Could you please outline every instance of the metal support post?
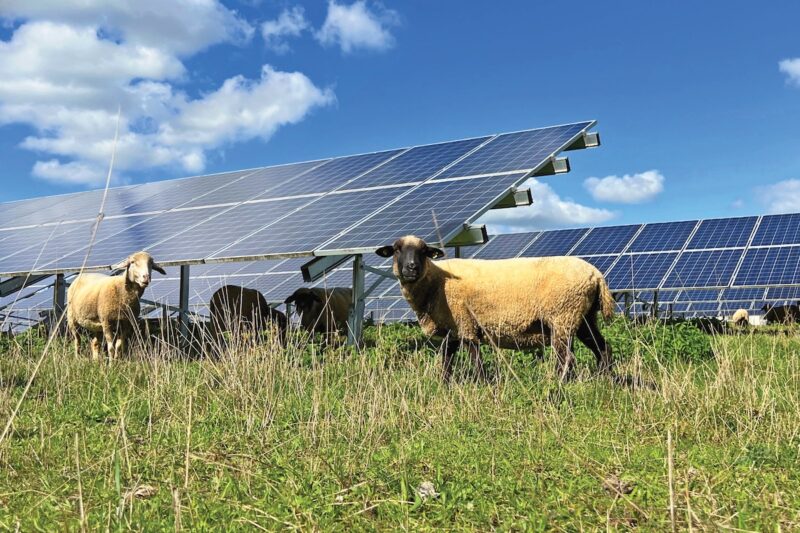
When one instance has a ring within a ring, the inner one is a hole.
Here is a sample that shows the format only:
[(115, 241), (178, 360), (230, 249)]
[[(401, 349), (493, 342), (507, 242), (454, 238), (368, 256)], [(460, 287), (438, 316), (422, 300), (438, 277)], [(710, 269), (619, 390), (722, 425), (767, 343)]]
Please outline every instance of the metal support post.
[(190, 277), (190, 269), (189, 265), (181, 265), (180, 270), (179, 308), (179, 329), (181, 337), (185, 339), (188, 338), (189, 301)]
[(457, 258), (461, 258), (461, 247), (459, 246), (455, 246), (454, 249), (454, 257)]
[(624, 296), (624, 302), (625, 314), (626, 318), (630, 319), (631, 318), (632, 310), (631, 293), (625, 291)]
[(364, 317), (365, 293), (364, 295), (365, 281), (365, 272), (363, 266), (363, 255), (354, 255), (352, 271), (353, 275), (352, 294), (353, 299), (351, 305), (348, 320), (348, 344), (355, 346), (360, 346), (361, 341)]
[(61, 322), (61, 318), (66, 308), (66, 287), (64, 274), (57, 274), (55, 280), (53, 287), (53, 313), (51, 327), (54, 329), (51, 331), (60, 333), (65, 330), (64, 326)]
[(658, 300), (658, 290), (653, 291), (653, 304), (652, 315), (654, 319), (658, 318), (658, 310), (659, 305)]

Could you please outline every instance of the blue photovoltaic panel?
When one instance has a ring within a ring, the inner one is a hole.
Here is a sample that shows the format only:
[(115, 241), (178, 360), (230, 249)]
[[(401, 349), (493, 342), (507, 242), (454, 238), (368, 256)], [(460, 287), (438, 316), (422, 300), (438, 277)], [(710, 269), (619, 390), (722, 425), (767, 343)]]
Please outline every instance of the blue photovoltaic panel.
[(445, 238), (462, 227), (465, 221), (503, 195), (522, 178), (523, 174), (510, 175), (448, 181), (433, 181), (420, 186), (401, 198), (396, 202), (380, 210), (338, 238), (323, 247), (328, 250), (362, 248), (375, 248), (392, 243), (399, 237), (413, 233), (427, 242), (436, 243), (440, 235)]
[(296, 209), (311, 202), (312, 198), (295, 198), (289, 199), (242, 204), (223, 212), (218, 216), (206, 220), (183, 232), (173, 232), (168, 239), (156, 244), (156, 241), (151, 242), (148, 250), (158, 261), (176, 261), (208, 258), (216, 252), (272, 223)]
[(257, 197), (262, 198), (284, 196), (282, 189), (289, 183), (304, 179), (305, 173), (325, 163), (320, 161), (270, 167), (257, 170), (249, 173), (243, 178), (236, 180), (232, 180), (226, 185), (188, 202), (183, 206), (190, 207), (204, 205), (230, 203), (237, 203)]
[(524, 247), (534, 239), (539, 234), (537, 233), (523, 233), (501, 234), (492, 236), (487, 244), (478, 251), (473, 257), (483, 259), (496, 259), (516, 257)]
[(73, 194), (60, 195), (22, 200), (0, 204), (0, 227), (14, 227), (25, 225), (24, 221), (28, 215), (37, 214), (44, 218), (54, 218), (54, 216), (49, 214), (52, 207), (57, 204), (75, 196), (78, 196), (84, 193), (71, 193)]
[[(676, 301), (679, 293), (677, 290), (671, 290), (661, 291), (658, 291), (658, 300), (659, 304), (670, 303)], [(652, 303), (654, 299), (655, 291), (636, 291), (635, 296), (636, 300), (641, 302)]]
[(215, 254), (214, 257), (242, 257), (293, 252), (310, 252), (326, 241), (336, 236), (342, 229), (354, 224), (381, 208), (409, 188), (388, 188), (328, 195), (323, 197), (281, 220), (274, 227), (270, 226)]
[(638, 289), (656, 289), (677, 256), (676, 252), (663, 253), (623, 255), (610, 271), (605, 275), (611, 290)]
[(729, 250), (684, 252), (676, 264), (665, 283), (665, 287), (677, 288), (700, 287), (723, 287), (729, 285), (735, 269), (743, 253), (742, 249)]
[(721, 248), (746, 246), (758, 217), (741, 217), (739, 218), (703, 220), (688, 244), (687, 249)]
[(692, 312), (710, 314), (715, 315), (718, 311), (720, 306), (720, 302), (715, 302), (712, 301), (708, 302), (692, 302), (690, 308)]
[(574, 255), (617, 254), (621, 253), (636, 232), (642, 226), (638, 225), (631, 225), (627, 226), (603, 227), (593, 228), (587, 235), (576, 247), (570, 254)]
[(800, 287), (775, 287), (767, 289), (766, 300), (800, 300)]
[(786, 214), (782, 215), (772, 215), (762, 217), (761, 221), (752, 241), (752, 246), (800, 244), (800, 214)]
[(673, 303), (672, 306), (672, 312), (675, 313), (685, 313), (690, 310), (690, 305), (692, 304), (686, 303)]
[(734, 282), (735, 286), (757, 286), (797, 284), (800, 277), (800, 247), (780, 247), (778, 248), (751, 248), (747, 252)]
[(524, 251), (521, 256), (526, 257), (535, 257), (565, 255), (572, 249), (575, 244), (588, 230), (584, 228), (576, 229), (557, 230), (545, 232)]
[(618, 256), (612, 255), (601, 255), (603, 256), (582, 257), (580, 258), (586, 261), (595, 266), (600, 272), (604, 274), (609, 268), (617, 257)]
[(723, 290), (721, 299), (725, 301), (757, 300), (763, 300), (765, 293), (765, 288), (730, 288)]
[(411, 182), (429, 178), (488, 139), (488, 136), (474, 139), (416, 147), (373, 170), (358, 179), (351, 187), (370, 187)]
[[(304, 174), (300, 178), (291, 180), (281, 186), (273, 188), (256, 198), (272, 198), (299, 195), (313, 193), (320, 193), (329, 192), (338, 188), (342, 188), (345, 183), (376, 167), (402, 152), (404, 150), (392, 150), (380, 152), (332, 159), (320, 166)], [(360, 186), (352, 184), (356, 188)]]
[(538, 167), (549, 157), (565, 148), (568, 143), (582, 132), (592, 126), (591, 121), (574, 124), (500, 135), (478, 150), (441, 174), (441, 178), (523, 170), (527, 171)]
[(722, 315), (729, 316), (733, 315), (737, 310), (742, 309), (749, 311), (755, 307), (754, 302), (750, 301), (721, 301), (720, 304), (719, 310)]
[(672, 251), (678, 251), (682, 249), (692, 231), (696, 225), (698, 221), (685, 221), (681, 222), (659, 223), (647, 224), (631, 244), (627, 251), (631, 252)]
[(678, 297), (678, 301), (687, 302), (708, 302), (710, 301), (715, 302), (719, 300), (720, 294), (720, 289), (690, 289), (681, 291)]

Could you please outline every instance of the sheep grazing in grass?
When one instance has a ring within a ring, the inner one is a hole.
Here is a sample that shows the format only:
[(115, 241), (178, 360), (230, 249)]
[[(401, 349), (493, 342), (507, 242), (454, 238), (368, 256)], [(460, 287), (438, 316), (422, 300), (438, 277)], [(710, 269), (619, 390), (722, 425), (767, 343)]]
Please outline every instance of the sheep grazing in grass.
[(800, 320), (800, 306), (794, 304), (790, 305), (773, 305), (765, 304), (761, 309), (764, 313), (764, 320), (769, 324), (780, 324), (787, 325), (792, 324)]
[(749, 325), (749, 314), (747, 310), (743, 309), (736, 310), (731, 319), (731, 323), (736, 326), (745, 327)]
[(302, 327), (309, 332), (317, 332), (325, 334), (332, 334), (338, 331), (346, 331), (350, 305), (352, 301), (352, 290), (348, 288), (337, 287), (335, 288), (299, 288), (285, 300), (285, 304), (295, 304), (300, 317)]
[(592, 264), (574, 257), (521, 258), (497, 260), (457, 259), (433, 262), (444, 255), (443, 251), (428, 245), (419, 237), (407, 236), (375, 251), (380, 257), (394, 257), (393, 269), (400, 282), (403, 295), (417, 315), (421, 326), (427, 334), (444, 336), (446, 341), (443, 363), (445, 380), (451, 376), (453, 355), (461, 340), (467, 344), (478, 373), (483, 377), (483, 368), (478, 343), (487, 340), (498, 347), (529, 349), (537, 348), (549, 342), (557, 355), (558, 373), (562, 380), (572, 376), (574, 360), (570, 345), (574, 334), (595, 354), (599, 370), (609, 373), (612, 369), (612, 353), (596, 324), (597, 311), (610, 320), (616, 305), (602, 275)]
[(287, 319), (285, 314), (269, 306), (262, 293), (257, 290), (234, 285), (226, 285), (215, 291), (212, 296), (209, 304), (211, 320), (211, 337), (214, 342), (218, 341), (220, 333), (227, 331), (242, 332), (248, 329), (259, 331), (267, 330), (274, 324), (277, 328), (280, 339), (284, 336), (287, 326)]
[(137, 325), (140, 308), (140, 298), (151, 280), (151, 272), (154, 270), (162, 274), (166, 273), (147, 252), (137, 252), (113, 268), (124, 269), (123, 273), (115, 276), (87, 273), (80, 274), (68, 288), (67, 315), (68, 327), (74, 339), (76, 356), (80, 351), (80, 328), (85, 329), (91, 336), (92, 359), (99, 359), (101, 345), (104, 338), (107, 346), (109, 358), (113, 359), (124, 354), (129, 339)]

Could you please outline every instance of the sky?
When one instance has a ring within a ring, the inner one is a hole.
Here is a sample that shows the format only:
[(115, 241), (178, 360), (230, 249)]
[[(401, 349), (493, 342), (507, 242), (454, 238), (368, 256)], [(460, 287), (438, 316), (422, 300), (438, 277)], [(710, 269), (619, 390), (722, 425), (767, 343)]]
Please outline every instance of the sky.
[(2, 0), (0, 10), (0, 202), (96, 188), (105, 182), (119, 110), (119, 133), (113, 179), (118, 185), (372, 151), (594, 119), (602, 139), (601, 148), (569, 153), (572, 172), (531, 181), (534, 206), (492, 212), (483, 219), (493, 231), (524, 231), (547, 228), (621, 224), (800, 211), (800, 152), (797, 148), (800, 111), (800, 2), (778, 1), (767, 4), (741, 1), (673, 2), (542, 2), (390, 1), (156, 0), (116, 1), (106, 0)]

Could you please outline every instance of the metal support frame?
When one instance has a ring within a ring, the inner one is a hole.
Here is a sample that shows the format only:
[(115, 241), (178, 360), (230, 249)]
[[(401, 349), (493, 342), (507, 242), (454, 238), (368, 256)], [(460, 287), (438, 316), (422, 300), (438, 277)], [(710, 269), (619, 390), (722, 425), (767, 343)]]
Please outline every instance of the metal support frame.
[(4, 297), (14, 293), (38, 282), (50, 276), (49, 274), (47, 275), (37, 275), (17, 276), (0, 282), (0, 297)]
[(656, 291), (653, 291), (653, 300), (652, 317), (656, 320), (659, 316), (659, 311), (658, 294), (658, 290), (654, 290)]
[(354, 346), (361, 346), (364, 316), (365, 298), (365, 271), (363, 263), (363, 255), (359, 254), (352, 257), (353, 261), (352, 272), (353, 276), (352, 291), (352, 300), (349, 312), (348, 323), (348, 344)]
[(319, 256), (302, 265), (301, 270), (304, 282), (309, 283), (317, 281), (327, 273), (335, 269), (352, 256), (348, 255), (333, 255), (331, 256)]
[(517, 190), (512, 191), (492, 207), (492, 210), (527, 206), (532, 205), (533, 201), (531, 190), (528, 188), (525, 189)]
[(54, 326), (58, 325), (58, 331), (64, 331), (64, 327), (60, 324), (60, 320), (66, 308), (66, 286), (64, 274), (57, 274), (53, 287), (53, 306), (52, 325)]
[(453, 247), (468, 246), (481, 245), (488, 242), (488, 233), (485, 225), (465, 225), (463, 230), (446, 244), (447, 247)]
[(457, 258), (461, 258), (461, 246), (455, 246), (454, 249), (454, 257)]
[(631, 293), (625, 291), (624, 295), (624, 299), (625, 315), (627, 318), (631, 318), (632, 312), (632, 302)]
[(561, 158), (551, 157), (549, 161), (541, 168), (532, 175), (536, 177), (548, 176), (567, 173), (571, 170), (569, 159), (565, 157)]
[(190, 278), (190, 265), (180, 265), (180, 272), (179, 305), (179, 317), (180, 333), (183, 338), (188, 338), (189, 302)]
[(599, 133), (593, 132), (586, 132), (579, 138), (569, 146), (564, 149), (564, 151), (568, 151), (588, 148), (592, 148), (599, 147), (601, 144), (600, 136)]

